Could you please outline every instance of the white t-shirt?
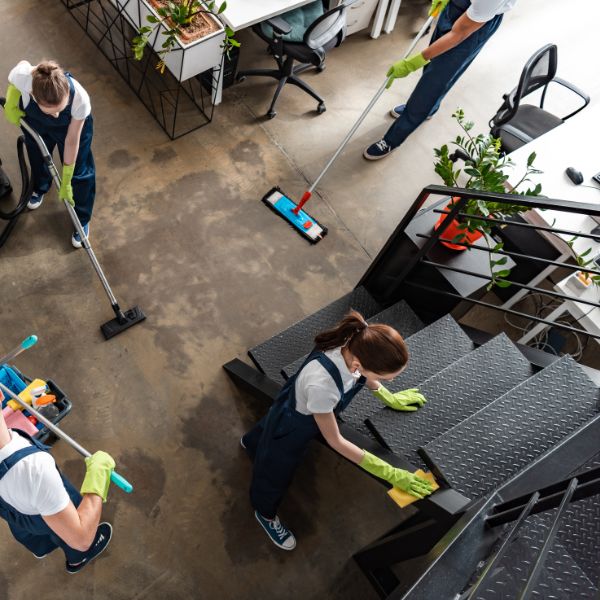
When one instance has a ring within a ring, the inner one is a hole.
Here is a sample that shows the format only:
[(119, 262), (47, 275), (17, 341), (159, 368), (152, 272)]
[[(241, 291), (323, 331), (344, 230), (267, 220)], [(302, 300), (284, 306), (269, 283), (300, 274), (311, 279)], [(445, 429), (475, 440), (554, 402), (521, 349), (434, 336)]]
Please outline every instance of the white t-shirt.
[[(32, 72), (35, 66), (31, 65), (28, 61), (22, 60), (13, 68), (8, 77), (8, 81), (14, 85), (21, 93), (23, 107), (26, 108), (31, 100), (32, 82)], [(72, 117), (78, 120), (83, 120), (91, 114), (91, 102), (88, 94), (82, 86), (73, 78), (71, 78), (74, 88), (74, 95), (71, 110)]]
[[(8, 471), (0, 481), (0, 497), (14, 508), (23, 514), (30, 515), (53, 515), (65, 509), (70, 502), (70, 498), (65, 488), (52, 456), (47, 452), (36, 452), (20, 460)], [(0, 449), (0, 463), (18, 450), (31, 446), (31, 442), (14, 431), (10, 429), (11, 441), (5, 446)]]
[(475, 22), (482, 23), (486, 22), (492, 19), (497, 15), (502, 14), (513, 8), (517, 0), (471, 0), (471, 4), (466, 12), (468, 18)]
[[(332, 377), (317, 360), (313, 360), (302, 370), (295, 383), (296, 403), (296, 410), (304, 415), (332, 413), (340, 399), (340, 395), (337, 387)], [(357, 380), (350, 372), (341, 353), (341, 347), (324, 352), (339, 370), (344, 388), (344, 392), (348, 392), (353, 386)]]

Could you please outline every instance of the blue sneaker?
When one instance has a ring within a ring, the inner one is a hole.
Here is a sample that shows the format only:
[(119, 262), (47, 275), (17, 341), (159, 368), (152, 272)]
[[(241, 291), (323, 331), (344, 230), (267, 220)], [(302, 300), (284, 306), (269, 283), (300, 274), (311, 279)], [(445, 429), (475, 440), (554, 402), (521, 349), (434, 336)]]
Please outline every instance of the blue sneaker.
[(363, 157), (368, 160), (379, 160), (389, 155), (395, 148), (390, 147), (384, 139), (381, 140), (369, 146), (363, 153)]
[(107, 521), (99, 524), (94, 541), (88, 550), (84, 559), (80, 563), (72, 564), (66, 561), (66, 569), (69, 574), (73, 574), (78, 572), (81, 570), (90, 562), (104, 551), (110, 542), (112, 535), (112, 527)]
[(257, 520), (268, 535), (272, 542), (281, 549), (289, 551), (293, 550), (296, 546), (296, 540), (292, 533), (283, 526), (277, 516), (271, 520), (265, 518), (257, 511), (255, 511), (255, 516)]
[[(82, 246), (82, 241), (78, 232), (76, 231), (72, 234), (71, 242), (74, 248), (81, 248)], [(83, 228), (84, 232), (87, 238), (89, 235), (89, 223), (83, 226)]]
[(44, 194), (39, 194), (35, 192), (33, 192), (27, 205), (27, 209), (34, 210), (40, 207), (42, 203), (44, 198)]
[[(396, 106), (390, 110), (390, 115), (395, 119), (400, 117), (404, 111), (406, 107), (406, 104), (402, 104), (397, 106)], [(433, 115), (429, 115), (426, 119), (426, 120), (430, 120), (431, 119)]]

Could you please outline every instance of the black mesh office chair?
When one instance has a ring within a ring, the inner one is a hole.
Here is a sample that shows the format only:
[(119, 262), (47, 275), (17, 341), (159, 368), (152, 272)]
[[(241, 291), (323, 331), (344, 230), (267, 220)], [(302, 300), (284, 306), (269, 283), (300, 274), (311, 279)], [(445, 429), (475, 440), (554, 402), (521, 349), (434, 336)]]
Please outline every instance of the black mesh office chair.
[[(317, 113), (322, 114), (326, 109), (324, 100), (305, 82), (298, 77), (300, 73), (312, 67), (316, 67), (320, 71), (324, 70), (324, 64), (327, 51), (340, 45), (344, 41), (346, 30), (346, 8), (357, 0), (345, 0), (341, 4), (329, 10), (315, 20), (305, 32), (302, 42), (290, 42), (283, 39), (284, 35), (290, 33), (292, 27), (281, 17), (275, 17), (264, 21), (272, 27), (273, 33), (272, 37), (266, 36), (259, 24), (253, 27), (253, 31), (268, 43), (270, 51), (278, 65), (278, 69), (254, 69), (240, 72), (236, 78), (240, 82), (251, 76), (264, 76), (273, 78), (279, 81), (267, 115), (270, 119), (276, 116), (275, 105), (285, 83), (289, 83), (298, 87), (318, 101)], [(296, 60), (299, 64), (294, 66)]]
[[(590, 101), (589, 96), (572, 84), (555, 76), (557, 68), (557, 47), (553, 44), (548, 44), (533, 54), (526, 64), (522, 72), (518, 86), (509, 93), (503, 96), (504, 102), (489, 123), (492, 135), (501, 139), (503, 149), (507, 154), (513, 151), (557, 126), (583, 109)], [(553, 82), (558, 83), (582, 97), (583, 105), (576, 110), (566, 116), (561, 118), (543, 109), (548, 85)], [(534, 105), (521, 103), (522, 99), (531, 93), (543, 88), (539, 107)]]

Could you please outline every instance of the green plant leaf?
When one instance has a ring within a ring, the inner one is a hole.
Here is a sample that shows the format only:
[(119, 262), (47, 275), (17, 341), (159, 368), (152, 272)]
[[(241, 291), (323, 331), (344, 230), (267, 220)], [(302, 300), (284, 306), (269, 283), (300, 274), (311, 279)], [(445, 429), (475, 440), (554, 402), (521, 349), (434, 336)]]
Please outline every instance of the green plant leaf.
[(499, 287), (502, 288), (506, 288), (511, 286), (512, 284), (511, 282), (502, 280), (496, 280), (498, 281), (494, 281), (494, 284)]
[(527, 167), (531, 167), (533, 164), (536, 158), (536, 152), (532, 152), (529, 156), (527, 160)]

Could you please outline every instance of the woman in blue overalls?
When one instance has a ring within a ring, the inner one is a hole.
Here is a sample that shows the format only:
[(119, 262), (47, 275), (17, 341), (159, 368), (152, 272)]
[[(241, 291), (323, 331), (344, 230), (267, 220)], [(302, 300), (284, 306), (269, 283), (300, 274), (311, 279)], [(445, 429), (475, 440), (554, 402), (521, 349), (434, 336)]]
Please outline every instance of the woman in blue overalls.
[[(81, 85), (53, 61), (45, 61), (34, 67), (26, 61), (22, 61), (9, 73), (9, 85), (6, 93), (5, 116), (12, 124), (19, 125), (22, 117), (40, 134), (51, 153), (57, 147), (63, 166), (59, 198), (72, 204), (87, 236), (95, 198), (95, 168), (91, 147), (93, 127), (89, 97)], [(33, 177), (33, 194), (27, 206), (33, 210), (42, 204), (44, 194), (50, 189), (52, 178), (35, 141), (25, 131), (25, 138)], [(73, 246), (79, 248), (83, 244), (76, 230), (71, 239)]]
[(440, 15), (429, 46), (422, 52), (397, 62), (390, 67), (387, 76), (393, 78), (401, 78), (423, 67), (423, 73), (413, 92), (405, 104), (394, 107), (390, 112), (396, 120), (381, 140), (371, 145), (364, 151), (363, 156), (369, 160), (378, 160), (384, 158), (403, 143), (409, 135), (427, 119), (434, 115), (444, 97), (473, 61), (485, 44), (500, 26), (504, 13), (511, 8), (517, 0), (432, 0), (430, 14), (437, 10), (442, 10)]
[(58, 470), (53, 460), (47, 453), (48, 448), (23, 431), (8, 428), (0, 412), (0, 517), (7, 522), (13, 536), (40, 560), (59, 546), (65, 554), (67, 572), (72, 574), (81, 570), (107, 547), (111, 539), (112, 529), (109, 523), (99, 523), (102, 510), (102, 504), (106, 499), (110, 482), (110, 476), (115, 464), (111, 456), (101, 451), (86, 459), (86, 474), (80, 493)]
[(286, 382), (267, 415), (242, 437), (241, 444), (254, 462), (250, 496), (257, 520), (275, 544), (284, 550), (292, 550), (296, 544), (293, 534), (282, 525), (277, 515), (278, 507), (298, 465), (306, 452), (309, 442), (320, 433), (332, 448), (367, 471), (420, 498), (431, 493), (430, 483), (404, 470), (395, 468), (342, 437), (335, 419), (348, 405), (356, 394), (366, 385), (381, 402), (397, 410), (415, 410), (426, 401), (415, 389), (392, 394), (378, 382), (391, 379), (404, 369), (408, 360), (408, 351), (400, 334), (391, 327), (381, 324), (368, 325), (359, 313), (351, 311), (337, 326), (316, 336), (315, 341), (316, 346), (299, 371)]

